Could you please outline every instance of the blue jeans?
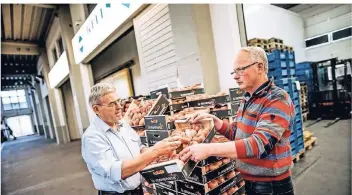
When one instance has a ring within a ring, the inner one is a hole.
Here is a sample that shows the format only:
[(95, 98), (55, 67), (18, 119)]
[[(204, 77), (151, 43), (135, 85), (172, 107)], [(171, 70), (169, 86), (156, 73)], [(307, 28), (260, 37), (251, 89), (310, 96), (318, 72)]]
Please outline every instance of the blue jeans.
[(294, 191), (292, 182), (291, 177), (289, 177), (279, 181), (264, 182), (260, 182), (250, 181), (246, 180), (245, 186), (246, 192), (247, 195), (294, 195)]

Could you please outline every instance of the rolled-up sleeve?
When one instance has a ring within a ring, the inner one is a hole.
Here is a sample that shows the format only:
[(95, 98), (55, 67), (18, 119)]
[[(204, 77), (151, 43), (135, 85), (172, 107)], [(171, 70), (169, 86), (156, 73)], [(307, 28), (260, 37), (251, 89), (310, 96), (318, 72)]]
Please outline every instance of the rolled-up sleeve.
[(104, 139), (98, 136), (87, 136), (82, 139), (82, 154), (83, 158), (91, 171), (94, 173), (112, 181), (115, 183), (117, 183), (121, 181), (122, 166), (122, 162), (114, 157), (112, 148), (110, 146)]

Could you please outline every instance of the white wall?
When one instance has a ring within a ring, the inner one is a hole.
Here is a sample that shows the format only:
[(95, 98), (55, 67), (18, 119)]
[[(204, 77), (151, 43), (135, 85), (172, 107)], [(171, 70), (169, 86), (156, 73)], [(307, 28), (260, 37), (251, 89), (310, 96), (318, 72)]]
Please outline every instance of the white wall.
[(305, 53), (304, 30), (304, 26), (303, 19), (296, 13), (274, 6), (266, 4), (244, 4), (244, 8), (245, 20), (247, 32), (247, 39), (258, 38), (263, 38), (267, 39), (273, 37), (277, 38), (282, 39), (285, 45), (292, 46), (295, 52), (296, 62), (306, 61)]
[[(308, 38), (320, 35), (352, 25), (352, 5), (334, 4), (325, 4), (321, 5), (301, 5), (293, 7), (291, 10), (296, 12), (303, 18), (304, 22), (305, 34), (305, 38)], [(342, 59), (350, 58), (352, 51), (352, 39), (348, 39), (340, 41), (313, 48), (307, 49), (306, 52), (307, 61), (319, 61), (335, 57)]]
[(102, 76), (108, 72), (129, 61), (130, 60), (134, 60), (135, 64), (131, 67), (132, 73), (132, 79), (134, 84), (135, 94), (138, 95), (145, 95), (149, 93), (149, 92), (145, 84), (142, 80), (137, 48), (135, 34), (134, 30), (133, 30), (123, 37), (108, 48), (102, 53), (91, 61), (91, 63), (94, 79), (96, 79)]
[(214, 40), (215, 47), (218, 67), (218, 71), (220, 84), (220, 90), (228, 92), (229, 88), (234, 88), (238, 87), (238, 85), (230, 74), (233, 69), (233, 65), (234, 57), (241, 47), (238, 22), (237, 21), (237, 17), (236, 6), (233, 4), (210, 4), (210, 10)]

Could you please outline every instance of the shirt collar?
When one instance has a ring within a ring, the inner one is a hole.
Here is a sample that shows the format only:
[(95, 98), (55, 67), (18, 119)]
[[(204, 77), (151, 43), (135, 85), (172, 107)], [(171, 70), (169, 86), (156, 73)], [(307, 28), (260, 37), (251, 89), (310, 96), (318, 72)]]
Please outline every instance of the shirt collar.
[[(263, 84), (257, 89), (256, 90), (252, 95), (254, 97), (259, 97), (267, 94), (268, 90), (270, 89), (273, 84), (274, 86), (274, 79), (272, 76), (270, 79)], [(249, 92), (246, 92), (244, 95), (245, 100), (247, 101), (249, 100), (251, 96)]]
[[(101, 129), (106, 132), (107, 131), (111, 129), (111, 127), (102, 120), (96, 115), (93, 121), (93, 122), (95, 125), (97, 127)], [(123, 126), (123, 121), (121, 120), (118, 125), (121, 127)]]

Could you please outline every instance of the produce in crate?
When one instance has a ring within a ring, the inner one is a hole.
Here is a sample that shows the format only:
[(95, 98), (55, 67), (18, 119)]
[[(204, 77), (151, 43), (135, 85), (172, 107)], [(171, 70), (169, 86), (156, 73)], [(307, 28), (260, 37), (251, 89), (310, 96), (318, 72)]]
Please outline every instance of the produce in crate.
[(128, 122), (130, 126), (143, 126), (144, 124), (144, 116), (146, 116), (148, 114), (152, 107), (154, 102), (154, 100), (133, 100), (128, 107), (128, 110), (127, 110), (125, 115), (124, 118)]

